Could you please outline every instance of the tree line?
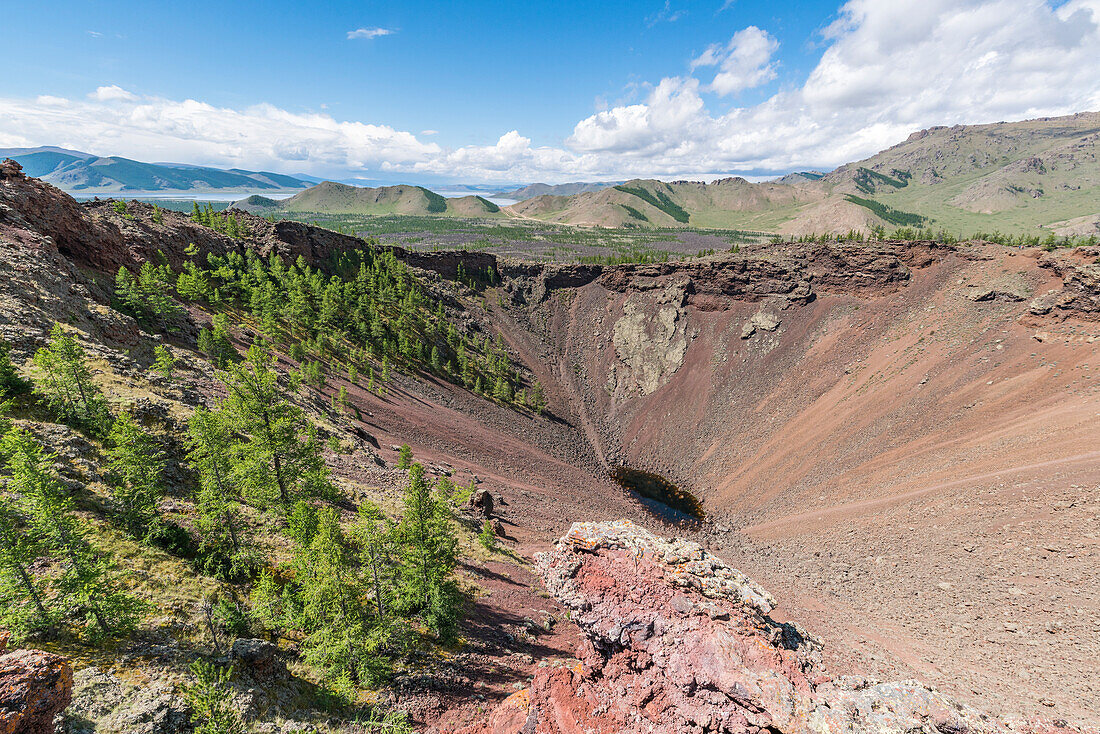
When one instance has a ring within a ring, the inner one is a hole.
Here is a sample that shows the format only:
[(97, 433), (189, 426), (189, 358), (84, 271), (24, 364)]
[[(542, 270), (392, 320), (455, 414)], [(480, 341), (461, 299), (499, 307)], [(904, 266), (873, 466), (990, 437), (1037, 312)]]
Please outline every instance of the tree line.
[[(181, 300), (204, 304), (216, 310), (238, 309), (254, 318), (265, 335), (300, 363), (310, 383), (323, 388), (323, 364), (342, 364), (349, 374), (366, 376), (369, 388), (377, 389), (394, 366), (425, 371), (508, 405), (542, 412), (546, 404), (541, 385), (536, 380), (528, 386), (507, 353), (502, 338), (478, 337), (459, 330), (446, 314), (442, 302), (431, 298), (392, 251), (370, 248), (344, 252), (335, 257), (330, 277), (301, 258), (290, 264), (274, 253), (264, 260), (250, 250), (202, 256), (193, 244), (179, 273), (174, 273), (165, 265), (144, 264), (136, 277), (123, 266), (116, 275), (116, 297), (121, 309), (145, 323), (170, 324), (178, 307), (168, 295), (173, 289)], [(199, 347), (219, 366), (227, 356), (228, 328), (225, 321), (217, 321), (201, 333)]]

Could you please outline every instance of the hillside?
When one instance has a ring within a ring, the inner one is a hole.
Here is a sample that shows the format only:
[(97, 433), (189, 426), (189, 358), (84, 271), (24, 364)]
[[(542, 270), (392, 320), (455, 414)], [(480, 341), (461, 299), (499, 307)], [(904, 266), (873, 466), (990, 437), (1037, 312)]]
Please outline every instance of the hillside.
[(145, 163), (115, 156), (105, 157), (53, 147), (25, 149), (0, 149), (0, 158), (10, 158), (20, 163), (28, 174), (47, 181), (66, 191), (85, 192), (123, 193), (141, 191), (162, 191), (185, 192), (225, 189), (262, 190), (305, 188), (310, 183), (294, 177), (268, 172), (255, 172), (238, 169), (227, 170), (178, 164), (163, 164)]
[[(56, 457), (34, 463), (126, 593), (142, 602), (133, 627), (87, 636), (95, 594), (59, 611), (54, 632), (19, 629), (15, 662), (60, 653), (74, 669), (69, 729), (145, 733), (151, 720), (188, 722), (192, 663), (232, 664), (214, 690), (257, 731), (357, 734), (371, 715), (403, 710), (420, 732), (566, 732), (565, 714), (614, 732), (648, 715), (725, 717), (739, 726), (796, 732), (934, 730), (1010, 732), (998, 722), (1010, 714), (1045, 720), (1010, 730), (1047, 734), (1100, 723), (1094, 707), (1100, 616), (1097, 533), (1100, 415), (1100, 251), (1009, 248), (982, 242), (842, 241), (767, 244), (681, 262), (623, 265), (550, 265), (471, 252), (413, 253), (291, 221), (273, 222), (241, 212), (234, 238), (216, 213), (204, 222), (138, 202), (78, 202), (7, 163), (0, 176), (0, 338), (9, 343), (12, 370), (0, 369), (3, 388), (22, 378), (8, 417)], [(111, 421), (129, 415), (165, 458), (153, 523), (174, 529), (155, 543), (120, 524), (119, 441), (73, 415), (50, 381), (55, 327), (82, 358), (77, 384), (101, 394)], [(423, 467), (457, 542), (452, 578), (466, 599), (450, 643), (434, 634), (432, 606), (388, 608), (408, 570), (408, 536), (383, 531), (414, 513), (402, 443)], [(231, 461), (213, 464), (250, 491), (224, 495), (207, 453), (190, 450), (196, 419), (237, 409), (233, 365), (259, 371), (252, 347), (274, 360), (258, 386), (275, 386), (298, 477), (288, 490), (307, 507), (280, 505), (278, 482), (256, 433), (264, 422), (233, 412), (223, 435)], [(211, 532), (232, 517), (258, 556), (252, 573), (231, 574), (210, 548), (231, 549), (235, 537)], [(670, 189), (633, 182), (616, 192), (676, 221)], [(65, 560), (34, 556), (22, 568), (57, 594)], [(38, 484), (3, 483), (4, 523)], [(692, 194), (700, 201), (742, 196), (746, 182), (734, 180)], [(673, 493), (699, 505), (687, 518), (667, 505)], [(625, 468), (649, 478), (649, 486), (612, 482)], [(311, 508), (330, 524), (309, 541)], [(371, 547), (382, 552), (379, 580), (370, 579)], [(362, 602), (350, 625), (331, 617)], [(813, 729), (802, 713), (833, 722)]]
[(914, 133), (908, 140), (867, 159), (845, 165), (823, 176), (815, 172), (792, 174), (772, 182), (752, 183), (736, 178), (709, 183), (634, 181), (595, 193), (523, 201), (506, 209), (516, 215), (563, 223), (593, 226), (725, 227), (772, 231), (793, 235), (869, 231), (873, 227), (928, 227), (962, 236), (978, 232), (1037, 235), (1078, 233), (1081, 218), (1097, 217), (1100, 198), (1100, 113), (1082, 113), (1070, 116), (1010, 123), (930, 129)]
[(616, 182), (571, 182), (573, 183), (555, 184), (534, 183), (515, 190), (495, 193), (493, 196), (521, 201), (540, 196), (569, 196), (581, 193), (596, 191), (616, 185)]
[(233, 206), (246, 211), (261, 213), (307, 213), (363, 215), (389, 215), (487, 217), (500, 215), (500, 207), (481, 197), (473, 195), (449, 199), (420, 186), (403, 185), (376, 187), (358, 187), (326, 180), (289, 198), (269, 204), (255, 201), (254, 197), (237, 202)]

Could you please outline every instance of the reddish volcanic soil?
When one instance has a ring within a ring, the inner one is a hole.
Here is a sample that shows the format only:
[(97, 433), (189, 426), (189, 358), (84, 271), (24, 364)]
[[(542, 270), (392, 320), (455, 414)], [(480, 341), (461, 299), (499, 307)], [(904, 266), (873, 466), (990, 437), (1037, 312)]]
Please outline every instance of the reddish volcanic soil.
[[(1100, 723), (1094, 702), (1100, 698), (1100, 522), (1100, 322), (1029, 313), (1028, 301), (1062, 285), (1052, 269), (1037, 267), (1037, 253), (976, 246), (913, 268), (911, 281), (875, 289), (821, 286), (809, 304), (766, 297), (681, 308), (688, 344), (683, 361), (652, 394), (608, 385), (609, 366), (617, 360), (611, 333), (629, 295), (594, 282), (539, 304), (492, 311), (511, 347), (533, 367), (547, 387), (552, 409), (574, 428), (550, 437), (560, 425), (478, 413), (476, 422), (452, 424), (466, 439), (440, 456), (499, 482), (510, 521), (544, 540), (561, 533), (571, 520), (641, 515), (600, 478), (599, 456), (662, 473), (701, 497), (711, 518), (697, 539), (765, 584), (779, 599), (784, 612), (824, 638), (832, 670), (872, 672), (886, 678), (916, 677), (994, 713), (1040, 715), (1053, 709), (1081, 723)], [(777, 316), (779, 327), (741, 339), (743, 325), (762, 309)], [(645, 282), (648, 292), (661, 289), (674, 275)], [(425, 433), (424, 445), (448, 445), (442, 436)], [(993, 300), (973, 300), (989, 289)]]
[[(319, 415), (341, 385), (386, 463), (404, 442), (436, 473), (453, 468), (461, 484), (475, 474), (495, 497), (507, 554), (466, 564), (461, 575), (481, 588), (463, 632), (467, 644), (441, 659), (439, 675), (423, 675), (415, 718), (424, 723), (473, 721), (544, 665), (569, 657), (579, 635), (561, 606), (547, 597), (526, 562), (575, 522), (629, 518), (664, 535), (686, 533), (759, 581), (779, 599), (780, 612), (824, 639), (830, 672), (869, 672), (889, 679), (917, 677), (991, 713), (1035, 715), (1054, 711), (1077, 724), (1100, 725), (1100, 329), (1100, 269), (1095, 248), (1056, 255), (984, 245), (949, 247), (928, 243), (813, 243), (745, 248), (741, 253), (676, 263), (599, 267), (497, 263), (501, 285), (475, 293), (424, 274), (458, 318), (478, 323), (485, 334), (500, 332), (512, 352), (542, 382), (550, 407), (546, 417), (512, 411), (430, 378), (396, 375), (379, 397), (330, 374), (327, 394), (315, 398)], [(54, 189), (24, 179), (10, 166), (0, 170), (0, 220), (15, 298), (0, 304), (16, 338), (81, 293), (107, 295), (74, 283), (77, 268), (108, 273), (163, 246), (174, 263), (190, 241), (216, 252), (242, 246), (171, 213), (154, 225), (150, 207), (132, 205), (125, 219), (104, 202), (79, 207)], [(700, 499), (709, 518), (698, 531), (669, 528), (607, 478), (618, 464), (662, 474)], [(333, 232), (251, 218), (251, 247), (321, 260), (357, 242)], [(400, 474), (374, 465), (368, 451), (329, 456), (336, 476), (384, 487), (387, 498), (397, 496)], [(416, 266), (448, 274), (462, 258), (481, 259), (467, 272), (485, 272), (484, 253), (400, 254)], [(136, 335), (108, 322), (84, 321), (118, 347), (136, 344)]]

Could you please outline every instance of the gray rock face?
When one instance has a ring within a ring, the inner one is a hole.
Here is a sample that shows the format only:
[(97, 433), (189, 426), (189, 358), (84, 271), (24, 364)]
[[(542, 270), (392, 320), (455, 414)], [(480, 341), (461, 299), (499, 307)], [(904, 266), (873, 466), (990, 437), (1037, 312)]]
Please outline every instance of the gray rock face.
[(623, 316), (616, 321), (613, 328), (613, 341), (618, 358), (627, 369), (620, 371), (620, 387), (639, 390), (644, 394), (651, 394), (667, 381), (683, 363), (689, 341), (685, 333), (686, 321), (683, 316), (684, 287), (673, 283), (657, 294), (635, 292), (629, 295), (623, 305)]
[(106, 732), (113, 734), (188, 734), (193, 731), (190, 708), (174, 691), (172, 687), (162, 682), (156, 682), (146, 685), (131, 685), (96, 667), (89, 667), (77, 672), (74, 677), (73, 700), (64, 715), (64, 730), (72, 734), (102, 734)]

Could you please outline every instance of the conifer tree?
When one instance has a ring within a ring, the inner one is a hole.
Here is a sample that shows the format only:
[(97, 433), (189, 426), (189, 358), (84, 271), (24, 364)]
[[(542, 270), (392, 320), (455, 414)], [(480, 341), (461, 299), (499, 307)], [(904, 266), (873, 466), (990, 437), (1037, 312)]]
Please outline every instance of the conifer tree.
[(95, 435), (102, 435), (109, 427), (111, 418), (106, 402), (97, 386), (92, 382), (84, 351), (75, 338), (65, 333), (59, 323), (52, 328), (49, 346), (37, 350), (33, 361), (40, 374), (40, 388), (52, 410), (64, 420), (86, 428)]
[(39, 534), (50, 549), (61, 561), (64, 570), (55, 583), (62, 612), (83, 621), (86, 629), (95, 637), (111, 634), (124, 634), (134, 627), (142, 604), (118, 588), (113, 564), (110, 559), (94, 550), (86, 540), (86, 525), (72, 514), (72, 500), (52, 474), (51, 466), (55, 456), (46, 454), (30, 434), (21, 429), (13, 428), (0, 441), (0, 453), (7, 457), (9, 475), (8, 488), (26, 503), (29, 526)]
[(207, 560), (206, 571), (232, 580), (251, 569), (255, 562), (255, 555), (242, 531), (239, 514), (241, 491), (232, 461), (234, 441), (230, 427), (222, 414), (199, 407), (188, 422), (189, 445), (188, 460), (199, 476), (199, 488), (196, 498), (196, 528), (200, 536), (200, 551)]
[(272, 363), (273, 358), (258, 345), (252, 345), (244, 362), (231, 365), (222, 378), (229, 394), (223, 409), (233, 428), (249, 436), (250, 440), (236, 444), (233, 453), (237, 475), (249, 494), (262, 499), (279, 501), (286, 507), (294, 496), (314, 496), (331, 494), (332, 490), (315, 430), (300, 408), (289, 403), (283, 398)]
[(350, 676), (353, 681), (371, 681), (375, 679), (380, 664), (362, 605), (363, 592), (349, 544), (339, 525), (337, 512), (330, 507), (319, 512), (317, 530), (307, 550), (298, 554), (296, 581), (300, 584), (301, 622), (308, 635), (303, 643), (304, 657), (308, 663), (323, 670), (326, 678), (331, 680), (342, 674)]
[(212, 363), (219, 369), (225, 369), (237, 354), (229, 337), (228, 324), (225, 314), (215, 314), (212, 319), (212, 329), (200, 329), (197, 345), (199, 350), (205, 352), (210, 358)]
[(27, 633), (49, 627), (54, 623), (54, 614), (45, 607), (44, 594), (28, 569), (31, 563), (48, 552), (39, 532), (24, 532), (25, 519), (11, 498), (0, 495), (0, 625), (14, 633), (18, 639)]
[(154, 438), (127, 413), (123, 412), (115, 421), (108, 435), (109, 472), (116, 516), (121, 527), (134, 536), (143, 540), (149, 537), (160, 525), (157, 506), (163, 495), (161, 480), (164, 456)]
[(417, 613), (437, 635), (446, 636), (452, 631), (458, 612), (458, 592), (453, 578), (457, 542), (450, 525), (450, 512), (433, 493), (424, 475), (423, 465), (412, 464), (404, 499), (405, 513), (395, 531), (401, 545), (402, 562), (399, 601), (402, 611)]
[(412, 458), (413, 456), (411, 448), (408, 444), (402, 444), (399, 449), (399, 453), (397, 465), (397, 469), (402, 470), (409, 470), (412, 466)]
[(354, 532), (355, 541), (359, 548), (362, 561), (367, 570), (368, 583), (372, 590), (377, 620), (385, 625), (389, 601), (392, 594), (393, 545), (394, 527), (377, 506), (365, 501), (358, 507), (358, 520)]
[(177, 360), (165, 346), (157, 345), (154, 349), (155, 360), (152, 369), (159, 374), (166, 380), (171, 381), (177, 364)]
[(7, 342), (0, 340), (0, 401), (6, 400), (16, 395), (28, 392), (31, 384), (20, 375), (11, 360), (10, 347)]

